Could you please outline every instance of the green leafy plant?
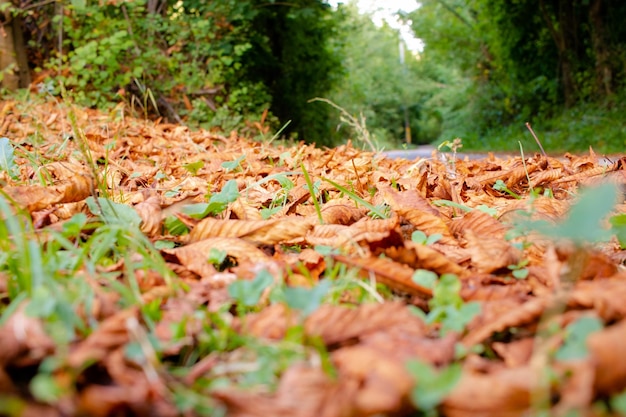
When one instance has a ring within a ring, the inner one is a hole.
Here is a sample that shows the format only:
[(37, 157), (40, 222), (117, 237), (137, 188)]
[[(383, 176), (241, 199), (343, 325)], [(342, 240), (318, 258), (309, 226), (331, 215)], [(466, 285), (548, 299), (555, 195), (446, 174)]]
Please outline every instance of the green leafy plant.
[(442, 369), (438, 370), (430, 364), (415, 360), (407, 361), (406, 367), (416, 382), (411, 391), (410, 397), (413, 404), (421, 410), (427, 412), (433, 411), (454, 388), (460, 379), (462, 374), (462, 368), (460, 364), (456, 363), (450, 365)]
[(443, 236), (442, 234), (438, 233), (433, 234), (428, 236), (423, 232), (419, 230), (415, 230), (411, 236), (411, 240), (416, 243), (428, 246), (433, 244), (440, 240)]
[(438, 278), (437, 274), (431, 271), (423, 269), (416, 269), (412, 276), (412, 280), (416, 283), (426, 288), (433, 289), (437, 282)]
[(332, 281), (328, 279), (324, 279), (313, 288), (293, 287), (287, 287), (283, 290), (285, 302), (289, 308), (300, 311), (303, 317), (307, 317), (319, 308), (323, 299), (330, 289)]
[[(480, 313), (481, 308), (479, 303), (475, 302), (464, 303), (460, 295), (461, 284), (457, 276), (453, 274), (442, 274), (434, 285), (433, 296), (429, 303), (430, 310), (428, 314), (424, 314), (421, 309), (413, 308), (412, 311), (419, 316), (425, 319), (426, 323), (439, 323), (441, 333), (445, 334), (452, 331), (457, 332), (462, 332), (467, 324), (477, 315)], [(425, 286), (430, 285), (432, 286), (433, 276), (425, 272), (416, 272), (413, 278), (418, 283)]]
[(588, 354), (587, 343), (588, 338), (592, 333), (597, 332), (603, 329), (603, 323), (597, 317), (589, 316), (584, 316), (570, 324), (565, 329), (565, 337), (563, 343), (555, 354), (555, 358), (559, 360), (573, 360), (585, 358)]
[(234, 180), (229, 180), (224, 186), (220, 192), (212, 194), (209, 198), (208, 203), (204, 203), (194, 204), (187, 206), (183, 209), (183, 213), (197, 219), (201, 219), (211, 215), (215, 215), (224, 211), (230, 203), (234, 202), (239, 198), (240, 194), (238, 190), (237, 182)]
[[(464, 211), (469, 212), (473, 210), (472, 208), (452, 201), (446, 200), (436, 200), (431, 203), (436, 206), (440, 206), (456, 208)], [(489, 207), (485, 205), (481, 204), (474, 209), (487, 213), (494, 218), (497, 214), (497, 210)]]
[(613, 209), (617, 200), (617, 189), (614, 184), (606, 183), (596, 187), (590, 188), (580, 193), (578, 200), (571, 208), (567, 216), (563, 221), (556, 225), (545, 221), (522, 221), (520, 226), (531, 230), (535, 230), (553, 239), (566, 239), (580, 245), (593, 242), (606, 241), (611, 237), (611, 230), (603, 227), (601, 223), (605, 220)]
[(197, 175), (198, 171), (203, 168), (205, 164), (204, 161), (200, 160), (195, 162), (184, 164), (183, 167), (185, 169), (193, 175)]
[(246, 156), (244, 154), (232, 161), (223, 162), (221, 165), (226, 171), (226, 172), (235, 171), (239, 169), (240, 171), (242, 168), (241, 163), (245, 160)]
[(516, 199), (521, 199), (520, 195), (510, 190), (506, 185), (503, 180), (499, 179), (494, 183), (493, 187), (495, 190), (504, 192), (508, 194)]
[(240, 305), (247, 307), (252, 307), (257, 305), (264, 291), (272, 285), (275, 280), (267, 270), (263, 270), (258, 273), (254, 279), (250, 281), (242, 280), (235, 281), (229, 285), (228, 290), (229, 295), (235, 299)]
[(512, 271), (512, 275), (517, 279), (526, 279), (529, 273), (528, 269), (526, 267), (529, 263), (528, 259), (522, 259), (521, 261), (516, 264), (508, 265), (508, 269)]

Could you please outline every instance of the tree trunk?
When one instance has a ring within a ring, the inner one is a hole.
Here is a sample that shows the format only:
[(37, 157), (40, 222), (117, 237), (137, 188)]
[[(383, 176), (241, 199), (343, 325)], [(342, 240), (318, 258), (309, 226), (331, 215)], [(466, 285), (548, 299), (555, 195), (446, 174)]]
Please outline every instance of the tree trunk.
[[(570, 107), (576, 103), (577, 97), (576, 90), (577, 92), (574, 76), (574, 58), (576, 54), (576, 25), (572, 2), (571, 0), (559, 0), (555, 5), (557, 14), (553, 17), (546, 9), (544, 0), (540, 0), (539, 7), (543, 18), (546, 23), (557, 48), (559, 59), (559, 70), (561, 78), (561, 84), (564, 98), (565, 106)], [(558, 29), (554, 23), (558, 21)]]
[(19, 87), (22, 88), (28, 88), (31, 83), (31, 79), (26, 50), (26, 46), (24, 40), (22, 16), (17, 15), (13, 17), (12, 24), (12, 28), (14, 43), (15, 56), (18, 67)]
[(589, 19), (591, 31), (591, 37), (595, 60), (595, 92), (602, 96), (608, 97), (613, 94), (612, 86), (613, 72), (610, 63), (610, 54), (609, 49), (606, 44), (606, 41), (602, 11), (602, 0), (592, 0), (589, 11)]
[[(9, 10), (2, 15), (0, 15), (0, 19), (2, 24), (0, 28), (0, 73), (2, 73), (2, 87), (11, 90), (16, 90), (19, 88), (18, 63), (16, 57), (13, 32), (12, 27), (12, 18)], [(8, 0), (0, 0), (0, 4), (12, 3)]]

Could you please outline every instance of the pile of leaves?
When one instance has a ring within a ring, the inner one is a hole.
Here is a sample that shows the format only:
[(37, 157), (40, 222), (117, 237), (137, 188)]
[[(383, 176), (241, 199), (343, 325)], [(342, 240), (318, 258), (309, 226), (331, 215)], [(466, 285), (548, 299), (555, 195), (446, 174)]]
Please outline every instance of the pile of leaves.
[(329, 416), (416, 415), (470, 416), (573, 415), (605, 416), (626, 414), (626, 302), (626, 276), (622, 270), (624, 209), (619, 185), (625, 184), (624, 159), (602, 160), (594, 154), (554, 158), (538, 155), (465, 161), (440, 152), (425, 160), (393, 160), (346, 145), (327, 150), (304, 144), (287, 147), (168, 124), (125, 118), (121, 108), (108, 115), (55, 102), (27, 104), (6, 101), (0, 111), (1, 222), (0, 227), (0, 413), (8, 415), (130, 415)]

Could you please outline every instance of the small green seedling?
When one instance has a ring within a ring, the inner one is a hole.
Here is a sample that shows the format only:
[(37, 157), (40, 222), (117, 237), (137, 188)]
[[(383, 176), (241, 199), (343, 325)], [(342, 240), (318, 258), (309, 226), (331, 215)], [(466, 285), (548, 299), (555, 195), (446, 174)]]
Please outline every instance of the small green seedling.
[(565, 339), (563, 344), (554, 355), (557, 360), (570, 360), (583, 359), (588, 355), (587, 344), (588, 337), (593, 333), (603, 329), (603, 324), (597, 317), (589, 316), (584, 316), (567, 326), (565, 330), (566, 332)]
[[(461, 288), (461, 284), (457, 276), (453, 274), (442, 274), (434, 286), (433, 297), (429, 302), (430, 311), (427, 315), (421, 310), (416, 308), (412, 309), (413, 312), (424, 319), (427, 323), (439, 323), (442, 336), (451, 331), (456, 332), (462, 332), (467, 324), (477, 315), (480, 313), (481, 308), (479, 303), (475, 302), (464, 303), (460, 295)], [(417, 279), (427, 284), (432, 278), (422, 272), (417, 274)]]
[(610, 222), (612, 226), (612, 231), (616, 236), (619, 243), (621, 249), (626, 249), (626, 214), (620, 214), (610, 218)]
[(328, 292), (332, 284), (331, 279), (324, 279), (313, 288), (295, 287), (286, 287), (283, 292), (286, 304), (291, 309), (300, 311), (303, 317), (307, 317), (318, 309), (322, 303), (323, 298)]
[(462, 368), (460, 364), (456, 363), (440, 370), (427, 363), (415, 360), (407, 361), (406, 366), (408, 371), (412, 375), (416, 382), (410, 393), (412, 403), (421, 410), (427, 412), (433, 411), (454, 388), (461, 378), (462, 372)]
[(579, 200), (573, 205), (564, 221), (556, 225), (544, 220), (520, 222), (520, 227), (529, 230), (535, 230), (553, 239), (568, 239), (579, 245), (595, 242), (608, 241), (613, 232), (603, 227), (602, 223), (613, 209), (617, 199), (617, 189), (614, 184), (606, 183), (598, 187), (588, 189), (581, 192)]
[(423, 232), (419, 230), (415, 230), (411, 236), (411, 240), (415, 243), (423, 245), (428, 246), (435, 243), (440, 240), (443, 236), (439, 233), (431, 234), (433, 235), (428, 236)]
[(261, 270), (252, 281), (242, 280), (235, 281), (229, 285), (228, 290), (229, 295), (235, 299), (240, 304), (247, 307), (252, 307), (257, 305), (264, 291), (272, 285), (274, 281), (273, 276), (266, 270)]
[(528, 269), (526, 267), (529, 263), (528, 259), (524, 259), (519, 262), (520, 263), (510, 265), (509, 264), (507, 268), (512, 271), (512, 275), (517, 279), (526, 279), (529, 273)]
[(437, 274), (431, 271), (423, 269), (417, 269), (413, 274), (412, 279), (415, 283), (423, 287), (431, 289), (435, 287), (438, 278)]
[(211, 249), (208, 256), (207, 261), (217, 267), (223, 264), (227, 257), (227, 252), (216, 248), (211, 248)]
[(234, 171), (238, 169), (242, 169), (241, 163), (245, 160), (245, 155), (241, 155), (241, 156), (232, 161), (223, 162), (221, 165), (227, 172)]
[(504, 192), (508, 194), (516, 199), (521, 199), (521, 196), (509, 189), (506, 185), (503, 180), (499, 179), (498, 179), (493, 186), (494, 189), (498, 191)]
[(182, 212), (196, 219), (202, 219), (210, 215), (215, 215), (221, 213), (227, 208), (229, 203), (236, 201), (240, 195), (236, 180), (229, 180), (224, 186), (221, 191), (210, 196), (208, 203), (193, 204), (185, 207)]

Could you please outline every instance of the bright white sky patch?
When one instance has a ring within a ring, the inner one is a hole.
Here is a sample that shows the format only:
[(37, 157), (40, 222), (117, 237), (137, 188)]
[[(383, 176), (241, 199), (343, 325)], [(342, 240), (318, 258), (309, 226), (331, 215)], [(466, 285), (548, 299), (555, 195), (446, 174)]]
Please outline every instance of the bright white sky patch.
[[(410, 12), (418, 8), (421, 5), (415, 0), (355, 0), (360, 11), (372, 14), (373, 20), (376, 25), (381, 26), (384, 20), (391, 27), (399, 30), (409, 50), (416, 52), (421, 51), (424, 45), (422, 41), (414, 36), (411, 30), (407, 25), (403, 25), (394, 14), (399, 10)], [(328, 0), (329, 4), (334, 7), (339, 3), (348, 3), (350, 0)]]

